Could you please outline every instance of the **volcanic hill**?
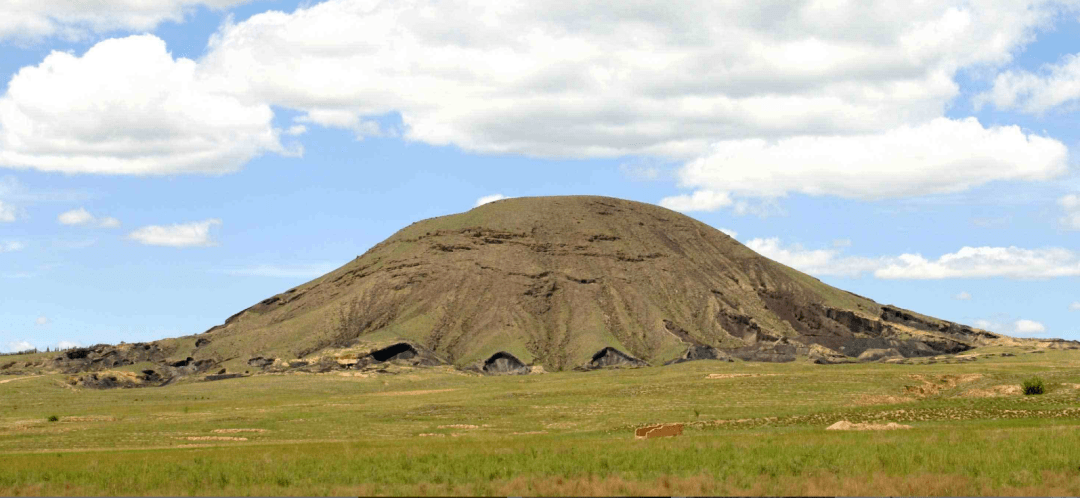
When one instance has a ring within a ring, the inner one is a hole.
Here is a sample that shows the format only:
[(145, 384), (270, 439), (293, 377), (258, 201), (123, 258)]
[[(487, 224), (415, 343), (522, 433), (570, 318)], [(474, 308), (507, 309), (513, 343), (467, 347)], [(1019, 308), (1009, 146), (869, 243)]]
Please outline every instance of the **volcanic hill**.
[[(141, 344), (101, 345), (68, 351), (24, 365), (72, 373), (94, 372), (73, 381), (96, 387), (158, 385), (202, 373), (208, 381), (262, 371), (360, 369), (372, 371), (403, 360), (412, 365), (448, 365), (490, 373), (520, 373), (614, 366), (656, 365), (689, 360), (738, 358), (749, 361), (792, 361), (800, 357), (820, 363), (885, 360), (956, 353), (982, 345), (1015, 344), (1020, 340), (909, 312), (838, 289), (756, 253), (720, 231), (684, 215), (655, 205), (603, 197), (572, 196), (507, 199), (486, 204), (464, 213), (428, 219), (410, 225), (333, 272), (262, 301), (202, 334)], [(118, 366), (141, 372), (109, 373)]]
[(193, 358), (256, 355), (266, 358), (304, 358), (329, 350), (405, 341), (430, 356), (458, 366), (476, 365), (500, 352), (549, 370), (564, 370), (604, 361), (608, 353), (651, 364), (728, 354), (748, 360), (786, 361), (812, 353), (823, 362), (885, 349), (885, 355), (922, 356), (960, 352), (1004, 337), (884, 305), (838, 289), (755, 253), (724, 233), (682, 214), (653, 205), (604, 197), (569, 196), (507, 199), (480, 206), (464, 213), (434, 218), (412, 224), (335, 271), (254, 305), (200, 336), (207, 344), (193, 352)]

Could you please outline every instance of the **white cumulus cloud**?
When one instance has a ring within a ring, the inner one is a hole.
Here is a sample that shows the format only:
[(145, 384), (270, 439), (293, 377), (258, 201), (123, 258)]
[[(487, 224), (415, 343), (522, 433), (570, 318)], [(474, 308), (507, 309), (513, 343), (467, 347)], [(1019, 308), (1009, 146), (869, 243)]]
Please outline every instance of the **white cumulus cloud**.
[[(1067, 171), (1067, 148), (1060, 141), (1037, 135), (1025, 134), (1016, 126), (983, 127), (974, 117), (958, 120), (939, 118), (922, 125), (905, 126), (877, 134), (846, 136), (801, 136), (772, 141), (757, 139), (724, 141), (714, 144), (709, 155), (687, 163), (679, 172), (680, 185), (714, 196), (730, 192), (746, 196), (778, 197), (794, 192), (810, 195), (827, 195), (864, 200), (871, 200), (956, 192), (997, 180), (1047, 180)], [(717, 202), (712, 209), (725, 206)]]
[(1061, 225), (1067, 229), (1076, 230), (1080, 230), (1080, 195), (1074, 194), (1070, 194), (1059, 198), (1058, 203), (1064, 212), (1064, 214), (1060, 220)]
[(35, 41), (45, 37), (56, 36), (72, 39), (82, 38), (92, 33), (101, 33), (119, 31), (150, 31), (164, 21), (181, 22), (185, 16), (200, 6), (221, 9), (244, 3), (250, 0), (102, 0), (98, 1), (76, 0), (6, 0), (0, 4), (0, 40), (11, 39), (26, 41)]
[(1078, 301), (1070, 304), (1068, 309), (1071, 311), (1080, 311), (1080, 301)]
[(1036, 335), (1040, 334), (1046, 331), (1046, 327), (1042, 323), (1035, 321), (1024, 319), (1014, 322), (1014, 330), (1017, 335), (1025, 336)]
[[(199, 62), (171, 57), (160, 39), (147, 35), (100, 42), (82, 56), (55, 52), (39, 65), (21, 69), (0, 101), (0, 166), (54, 171), (123, 174), (225, 173), (265, 152), (299, 153), (299, 146), (283, 146), (279, 139), (308, 125), (351, 129), (357, 136), (390, 135), (434, 145), (451, 145), (473, 152), (576, 158), (646, 156), (690, 163), (681, 170), (680, 184), (695, 191), (663, 200), (663, 204), (682, 210), (732, 209), (762, 214), (769, 206), (725, 201), (726, 194), (766, 197), (792, 192), (869, 199), (958, 191), (994, 180), (1042, 180), (1064, 172), (1065, 148), (1060, 142), (1005, 126), (984, 127), (975, 121), (941, 117), (960, 91), (954, 76), (964, 68), (995, 68), (1007, 63), (1062, 11), (1057, 1), (953, 0), (906, 4), (899, 10), (892, 1), (836, 2), (606, 2), (598, 0), (506, 1), (435, 0), (420, 2), (330, 0), (301, 6), (292, 12), (269, 11), (220, 26)], [(57, 12), (86, 12), (89, 4), (116, 5), (116, 12), (155, 11), (142, 22), (148, 27), (192, 4), (226, 7), (239, 0), (117, 0), (113, 3), (42, 0), (41, 4), (71, 7)], [(273, 105), (300, 113), (287, 132), (272, 128)], [(387, 115), (401, 120), (401, 130), (381, 130), (378, 123)], [(35, 9), (22, 6), (9, 20)]]
[(25, 243), (18, 241), (4, 241), (0, 243), (0, 253), (7, 252), (12, 252), (19, 251), (25, 248)]
[(965, 291), (963, 291), (953, 296), (954, 299), (959, 300), (971, 300), (972, 296), (971, 294)]
[(734, 202), (729, 193), (709, 190), (698, 190), (690, 194), (684, 194), (675, 196), (665, 197), (660, 201), (660, 205), (669, 209), (682, 212), (701, 211), (713, 211), (723, 207), (731, 206)]
[(14, 222), (17, 218), (17, 212), (14, 206), (8, 204), (3, 201), (0, 201), (0, 222)]
[(280, 130), (272, 128), (273, 112), (267, 103), (242, 101), (239, 97), (212, 90), (199, 75), (195, 61), (174, 58), (168, 53), (164, 41), (150, 34), (102, 41), (80, 56), (68, 52), (52, 52), (40, 65), (23, 68), (10, 80), (7, 91), (0, 99), (0, 167), (74, 173), (149, 175), (192, 173), (220, 174), (238, 170), (244, 163), (266, 151), (292, 153), (279, 143)]
[(23, 340), (16, 341), (12, 341), (8, 342), (5, 346), (5, 352), (20, 352), (35, 349), (34, 345), (27, 341)]
[(48, 324), (50, 321), (46, 316), (42, 315), (35, 320), (35, 324), (39, 326), (43, 326)]
[(1059, 12), (1055, 3), (943, 1), (907, 4), (900, 10), (890, 1), (822, 3), (684, 1), (676, 3), (580, 0), (477, 2), (462, 0), (395, 2), (329, 0), (288, 12), (266, 12), (220, 28), (201, 64), (219, 87), (242, 97), (306, 112), (305, 122), (348, 128), (386, 114), (400, 115), (405, 139), (475, 151), (549, 157), (610, 157), (640, 154), (690, 158), (705, 153), (712, 142), (760, 137), (872, 134), (940, 117), (959, 89), (953, 77), (960, 68), (1004, 64)]
[(496, 194), (480, 197), (475, 203), (474, 208), (482, 205), (500, 200), (507, 199), (508, 197), (502, 194)]
[(1072, 54), (1064, 57), (1056, 64), (1046, 64), (1037, 72), (1023, 70), (1003, 72), (997, 75), (991, 89), (976, 96), (974, 102), (978, 106), (990, 103), (1001, 109), (1017, 109), (1034, 114), (1042, 114), (1051, 109), (1080, 101), (1080, 54)]
[(75, 341), (62, 340), (58, 342), (56, 347), (61, 350), (79, 347), (82, 347), (82, 343)]
[(142, 227), (128, 234), (127, 238), (137, 241), (145, 245), (179, 247), (205, 247), (217, 245), (210, 237), (210, 227), (223, 224), (220, 219), (210, 219), (201, 221), (160, 226), (156, 225)]
[(919, 254), (904, 254), (885, 260), (883, 266), (873, 272), (876, 277), (884, 279), (928, 279), (1004, 277), (1018, 279), (1031, 279), (1076, 276), (1080, 276), (1080, 255), (1073, 251), (1062, 248), (1027, 249), (1015, 247), (964, 247), (956, 252), (945, 254), (932, 261)]
[(90, 226), (102, 228), (118, 228), (120, 224), (119, 220), (115, 218), (106, 216), (104, 217), (96, 217), (90, 213), (84, 208), (80, 208), (71, 210), (58, 215), (57, 221), (64, 225), (69, 225)]
[[(768, 238), (756, 238), (746, 242), (746, 246), (764, 256), (812, 275), (856, 277), (869, 272), (877, 279), (910, 279), (914, 280), (964, 278), (990, 278), (1035, 279), (1080, 276), (1080, 253), (1064, 248), (1052, 248), (1029, 249), (1014, 247), (963, 247), (956, 252), (944, 254), (932, 260), (918, 254), (883, 255), (871, 257), (845, 255), (840, 248), (809, 249), (799, 244), (784, 245), (778, 237)], [(964, 292), (953, 297), (960, 299), (969, 294)]]
[(756, 252), (768, 258), (812, 275), (856, 277), (880, 267), (881, 261), (876, 259), (854, 256), (844, 256), (837, 248), (819, 249), (806, 249), (800, 244), (784, 246), (779, 238), (757, 238), (749, 240), (745, 245)]

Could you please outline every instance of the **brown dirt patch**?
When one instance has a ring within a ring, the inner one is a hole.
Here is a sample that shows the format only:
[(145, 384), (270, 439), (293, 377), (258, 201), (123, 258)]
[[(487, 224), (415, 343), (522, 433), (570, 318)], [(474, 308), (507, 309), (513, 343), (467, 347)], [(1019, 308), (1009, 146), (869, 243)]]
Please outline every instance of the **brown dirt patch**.
[(855, 399), (854, 403), (861, 406), (870, 405), (893, 404), (899, 404), (912, 402), (916, 399), (906, 396), (884, 395), (862, 395)]
[(905, 393), (911, 395), (918, 397), (925, 397), (939, 394), (940, 392), (954, 388), (962, 384), (973, 382), (982, 378), (983, 374), (941, 375), (920, 375), (916, 374), (909, 377), (919, 382), (919, 384), (905, 386)]
[(93, 415), (89, 416), (76, 416), (64, 417), (60, 418), (60, 422), (106, 422), (117, 421), (116, 417), (111, 416), (97, 415)]
[(251, 428), (231, 428), (229, 429), (216, 429), (211, 432), (216, 433), (223, 434), (236, 433), (264, 433), (269, 431), (265, 429)]
[(846, 421), (839, 421), (827, 427), (826, 430), (853, 431), (875, 431), (892, 430), (909, 429), (913, 426), (900, 424), (892, 422), (886, 424), (864, 423), (853, 423)]
[(979, 398), (994, 397), (1001, 397), (1005, 396), (1018, 395), (1022, 394), (1022, 390), (1020, 386), (1016, 385), (998, 385), (985, 389), (969, 389), (960, 396), (965, 397)]
[(437, 427), (440, 429), (445, 429), (449, 428), (456, 429), (477, 429), (481, 426), (466, 424), (451, 424), (449, 425), (441, 425)]
[(637, 428), (635, 431), (635, 438), (642, 439), (646, 439), (664, 437), (672, 437), (681, 435), (683, 431), (683, 424), (676, 423), (674, 424), (658, 424)]
[(248, 438), (242, 437), (214, 436), (187, 436), (179, 439), (185, 439), (191, 441), (248, 441)]
[(447, 434), (435, 433), (422, 433), (417, 436), (422, 437), (445, 437), (446, 435)]
[(43, 376), (41, 375), (35, 375), (31, 376), (27, 376), (19, 377), (8, 379), (0, 380), (0, 384), (5, 384), (11, 382), (32, 378), (39, 377)]
[(427, 390), (405, 391), (395, 391), (387, 392), (373, 393), (373, 395), (380, 396), (401, 396), (422, 395), (455, 391), (458, 389), (440, 389), (438, 390)]
[(732, 378), (753, 377), (773, 376), (777, 376), (779, 374), (766, 374), (734, 373), (728, 374), (708, 374), (705, 379), (728, 379)]

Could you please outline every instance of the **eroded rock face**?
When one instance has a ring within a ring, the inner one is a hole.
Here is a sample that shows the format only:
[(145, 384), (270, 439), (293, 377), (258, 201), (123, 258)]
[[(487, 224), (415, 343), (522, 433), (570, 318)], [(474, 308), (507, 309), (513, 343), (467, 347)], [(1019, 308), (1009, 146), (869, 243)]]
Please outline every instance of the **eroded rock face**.
[(911, 328), (943, 334), (960, 341), (975, 343), (981, 343), (1001, 339), (1001, 335), (986, 331), (973, 329), (967, 326), (951, 322), (923, 317), (896, 307), (886, 305), (881, 308), (880, 320), (887, 322), (902, 324)]
[(68, 381), (71, 386), (95, 389), (130, 388), (145, 387), (162, 385), (169, 381), (158, 372), (153, 370), (145, 370), (141, 373), (118, 371), (110, 371), (92, 372), (72, 377)]
[(531, 369), (521, 361), (510, 353), (504, 352), (498, 352), (487, 359), (483, 364), (482, 371), (487, 374), (494, 375), (504, 375), (508, 374), (515, 375), (522, 375), (530, 373)]
[(166, 364), (166, 354), (158, 345), (150, 343), (137, 343), (114, 346), (101, 344), (84, 348), (78, 348), (65, 351), (48, 362), (48, 365), (65, 373), (71, 373), (97, 371), (130, 365), (142, 362)]
[(274, 364), (275, 360), (274, 358), (268, 358), (260, 356), (255, 356), (257, 357), (250, 358), (247, 363), (250, 366), (258, 368), (265, 368), (270, 366)]
[(747, 361), (782, 363), (794, 361), (801, 354), (806, 354), (810, 348), (800, 343), (793, 342), (786, 338), (781, 338), (773, 342), (762, 342), (744, 347), (726, 350), (732, 356)]

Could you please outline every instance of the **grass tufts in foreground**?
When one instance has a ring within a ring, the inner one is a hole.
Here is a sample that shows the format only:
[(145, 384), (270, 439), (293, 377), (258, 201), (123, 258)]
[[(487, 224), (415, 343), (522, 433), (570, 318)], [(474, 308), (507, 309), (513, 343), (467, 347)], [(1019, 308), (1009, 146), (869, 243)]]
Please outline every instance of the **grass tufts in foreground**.
[[(1021, 351), (1016, 357), (982, 357), (977, 362), (925, 365), (832, 365), (699, 362), (634, 370), (504, 377), (473, 377), (431, 370), (363, 378), (333, 375), (271, 375), (204, 383), (180, 383), (161, 388), (76, 391), (60, 385), (61, 376), (45, 376), (0, 385), (0, 495), (646, 495), (1080, 495), (1080, 353), (1058, 350), (1032, 356)], [(684, 422), (682, 437), (635, 441), (633, 427), (658, 422)], [(900, 422), (914, 428), (901, 431), (825, 431), (838, 420), (874, 423)], [(1055, 388), (1040, 396), (1025, 396), (1015, 387), (1035, 374)], [(45, 421), (51, 413), (65, 413), (54, 422)]]
[(1022, 390), (1025, 395), (1040, 395), (1045, 393), (1045, 386), (1043, 380), (1038, 377), (1033, 377), (1022, 382)]

